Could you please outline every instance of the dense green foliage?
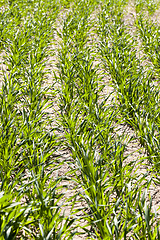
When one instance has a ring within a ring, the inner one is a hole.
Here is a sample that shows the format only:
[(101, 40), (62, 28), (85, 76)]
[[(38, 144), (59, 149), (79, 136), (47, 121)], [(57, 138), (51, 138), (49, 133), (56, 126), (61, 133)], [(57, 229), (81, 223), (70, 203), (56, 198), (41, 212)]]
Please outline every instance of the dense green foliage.
[[(145, 1), (137, 0), (133, 3), (135, 13), (134, 26), (130, 27), (125, 21), (126, 9), (131, 3), (126, 0), (58, 0), (0, 0), (0, 59), (2, 67), (0, 74), (0, 239), (37, 239), (42, 240), (75, 239), (80, 236), (84, 239), (100, 239), (109, 240), (128, 239), (155, 240), (160, 239), (158, 209), (152, 203), (152, 194), (147, 194), (150, 187), (160, 186), (160, 105), (159, 91), (160, 65), (160, 26), (158, 22), (153, 22), (152, 18), (160, 6), (158, 2), (149, 0)], [(127, 151), (128, 146), (132, 143), (133, 139), (140, 143), (140, 148), (144, 153), (143, 157), (136, 159), (131, 157), (132, 153)], [(112, 93), (106, 93), (105, 89), (107, 84), (114, 89)], [(139, 172), (140, 165), (146, 165), (147, 170), (143, 173)], [(126, 133), (125, 126), (132, 130), (134, 137)]]

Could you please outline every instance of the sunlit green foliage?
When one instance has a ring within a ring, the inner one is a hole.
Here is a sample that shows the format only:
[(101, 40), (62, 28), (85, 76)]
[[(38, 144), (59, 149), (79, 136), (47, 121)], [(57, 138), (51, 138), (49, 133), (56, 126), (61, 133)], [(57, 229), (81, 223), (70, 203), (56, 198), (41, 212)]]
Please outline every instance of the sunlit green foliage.
[[(159, 228), (159, 215), (153, 210), (152, 197), (148, 192), (150, 185), (159, 184), (160, 152), (160, 142), (159, 89), (156, 85), (160, 75), (159, 68), (160, 64), (159, 41), (159, 24), (145, 18), (142, 13), (147, 12), (151, 17), (159, 7), (158, 2), (136, 0), (134, 4), (136, 13), (135, 25), (138, 33), (133, 37), (124, 21), (125, 7), (129, 4), (127, 0), (77, 0), (73, 1), (67, 0), (2, 0), (0, 4), (0, 59), (3, 69), (0, 74), (0, 239), (37, 239), (42, 240), (75, 239), (79, 234), (85, 239), (117, 239), (160, 239)], [(147, 157), (135, 160), (128, 157), (127, 148), (132, 141), (132, 136), (128, 136), (124, 130), (123, 125), (127, 125), (135, 131), (136, 138), (147, 153)], [(105, 80), (106, 75), (111, 78), (110, 84), (114, 89), (113, 93), (106, 95), (104, 91), (107, 84)], [(144, 164), (144, 159), (149, 160), (149, 168), (146, 174), (141, 174), (138, 170), (140, 164)], [(140, 37), (142, 44), (143, 58), (138, 57), (137, 42)], [(49, 58), (54, 56), (56, 60), (52, 62), (53, 69), (49, 69)], [(68, 199), (65, 194), (71, 184), (72, 192)], [(146, 66), (142, 65), (145, 58), (150, 63)], [(66, 172), (62, 173), (64, 164), (68, 166)], [(77, 204), (82, 201), (84, 205), (78, 208)], [(66, 151), (71, 156), (64, 157)], [(49, 73), (52, 79), (48, 81)]]

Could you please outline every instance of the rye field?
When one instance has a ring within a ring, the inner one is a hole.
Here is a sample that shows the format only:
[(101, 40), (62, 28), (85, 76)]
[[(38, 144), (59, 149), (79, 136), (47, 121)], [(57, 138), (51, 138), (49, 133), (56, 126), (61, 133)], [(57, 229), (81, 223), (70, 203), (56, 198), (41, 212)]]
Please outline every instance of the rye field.
[(155, 0), (0, 0), (0, 240), (71, 240), (95, 239), (100, 240), (160, 240), (160, 60), (160, 0)]

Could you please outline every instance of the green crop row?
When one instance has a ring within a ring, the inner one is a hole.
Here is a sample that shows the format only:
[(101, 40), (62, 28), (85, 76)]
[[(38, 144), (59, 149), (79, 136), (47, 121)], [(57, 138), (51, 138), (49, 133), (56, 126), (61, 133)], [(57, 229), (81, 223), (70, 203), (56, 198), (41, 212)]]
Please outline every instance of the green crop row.
[[(147, 192), (151, 184), (159, 184), (159, 179), (154, 173), (159, 174), (159, 91), (152, 79), (159, 77), (159, 36), (155, 26), (148, 23), (139, 15), (136, 22), (141, 34), (143, 49), (153, 66), (143, 67), (142, 60), (137, 57), (137, 38), (131, 36), (123, 20), (125, 8), (128, 4), (128, 0), (108, 0), (104, 1), (92, 0), (59, 0), (27, 0), (23, 1), (13, 0), (0, 2), (0, 53), (4, 68), (0, 77), (2, 84), (0, 91), (0, 239), (37, 239), (41, 240), (60, 239), (75, 239), (79, 236), (84, 239), (147, 239), (152, 240), (160, 239), (159, 228), (159, 215), (153, 209), (152, 197)], [(127, 155), (127, 147), (132, 140), (132, 136), (127, 136), (121, 124), (127, 124), (135, 131), (141, 144), (145, 148), (153, 170), (153, 175), (148, 171), (145, 175), (139, 172), (139, 164), (144, 164), (143, 159), (133, 160)], [(106, 85), (105, 76), (110, 76), (116, 101), (110, 98), (112, 94), (104, 95)], [(147, 0), (142, 6), (153, 14), (159, 5)], [(50, 56), (56, 58), (54, 69), (49, 72), (48, 67)], [(138, 15), (142, 2), (138, 1), (135, 6)], [(68, 198), (64, 191), (70, 191), (69, 185), (71, 185), (71, 194)], [(70, 153), (70, 157), (63, 157), (65, 151)], [(64, 165), (69, 166), (64, 171)], [(82, 201), (83, 205), (76, 207)], [(97, 37), (93, 38), (94, 33)]]
[[(103, 58), (105, 68), (110, 72), (114, 88), (117, 93), (117, 99), (120, 105), (121, 112), (125, 117), (126, 121), (137, 133), (140, 143), (146, 148), (150, 161), (154, 163), (154, 167), (159, 173), (159, 91), (153, 82), (153, 74), (150, 68), (146, 70), (146, 68), (141, 64), (142, 60), (137, 57), (136, 42), (128, 32), (127, 27), (124, 23), (122, 10), (117, 16), (113, 8), (114, 16), (112, 19), (105, 16), (110, 15), (107, 7), (102, 10), (100, 17), (100, 29), (97, 31), (101, 32), (100, 36), (101, 40), (99, 48), (100, 53)], [(152, 51), (147, 41), (143, 40), (146, 44), (146, 50), (150, 56), (149, 49)], [(143, 35), (147, 38), (147, 34)], [(157, 68), (154, 64), (154, 68), (157, 69)], [(156, 58), (153, 57), (156, 62)], [(158, 38), (156, 38), (158, 42)]]
[(1, 190), (0, 205), (0, 239), (56, 239), (60, 238), (65, 234), (66, 238), (70, 239), (70, 231), (68, 229), (73, 221), (69, 217), (65, 219), (61, 210), (63, 194), (60, 191), (59, 183), (61, 179), (56, 177), (54, 173), (59, 166), (59, 162), (56, 152), (57, 148), (60, 143), (52, 128), (48, 130), (48, 126), (52, 126), (53, 119), (47, 113), (47, 109), (50, 108), (52, 103), (49, 98), (50, 93), (54, 99), (55, 93), (52, 87), (47, 87), (47, 80), (46, 63), (49, 53), (49, 46), (52, 42), (54, 30), (53, 26), (59, 10), (56, 3), (52, 1), (12, 1), (5, 5), (1, 15), (1, 44), (3, 56), (3, 61), (7, 69), (3, 73), (4, 77), (0, 97), (0, 110), (1, 114), (0, 125), (0, 156), (1, 160), (0, 165), (0, 185)]
[[(137, 56), (137, 40), (133, 38), (123, 20), (125, 1), (119, 1), (115, 3), (107, 0), (106, 5), (103, 5), (99, 17), (99, 24), (97, 28), (97, 34), (99, 34), (99, 42), (98, 46), (99, 56), (107, 73), (109, 73), (112, 79), (112, 85), (116, 93), (117, 99), (118, 107), (127, 124), (133, 129), (134, 129), (141, 144), (145, 147), (148, 156), (147, 158), (153, 165), (153, 172), (159, 173), (159, 124), (158, 126), (159, 118), (159, 90), (153, 83), (151, 69), (146, 69), (141, 63), (143, 59), (139, 59)], [(154, 239), (153, 235), (149, 237), (148, 235), (143, 233), (144, 239)], [(149, 48), (148, 44), (144, 41), (146, 46)], [(137, 235), (137, 239), (141, 239), (140, 236)], [(159, 234), (158, 232), (157, 238), (159, 238)], [(158, 41), (156, 37), (156, 41)]]
[[(82, 188), (80, 195), (86, 202), (87, 206), (83, 211), (85, 215), (86, 224), (81, 228), (85, 231), (93, 238), (102, 239), (126, 239), (130, 235), (139, 239), (142, 238), (155, 239), (160, 236), (157, 226), (151, 227), (155, 220), (155, 216), (151, 211), (151, 204), (147, 211), (143, 211), (144, 203), (146, 200), (145, 195), (140, 199), (141, 187), (137, 189), (133, 182), (134, 177), (130, 174), (133, 168), (132, 163), (125, 165), (125, 145), (122, 144), (123, 137), (118, 140), (118, 136), (114, 135), (114, 119), (117, 113), (116, 109), (113, 105), (109, 106), (106, 101), (101, 102), (100, 98), (104, 87), (103, 80), (98, 78), (97, 71), (93, 64), (94, 60), (92, 53), (92, 49), (89, 44), (89, 37), (87, 33), (92, 30), (92, 25), (87, 18), (90, 12), (87, 8), (87, 4), (83, 5), (85, 9), (81, 8), (82, 1), (78, 6), (78, 10), (74, 5), (72, 11), (66, 16), (62, 26), (62, 30), (59, 35), (61, 42), (59, 52), (59, 75), (58, 82), (61, 86), (59, 107), (61, 111), (60, 118), (60, 124), (64, 133), (66, 146), (70, 149), (72, 155), (73, 161), (69, 162), (72, 170), (72, 174), (76, 174), (71, 178)], [(114, 48), (117, 43), (118, 47), (115, 51), (118, 54), (114, 56), (110, 49), (108, 50), (107, 63), (112, 64), (117, 60), (117, 56), (124, 60), (123, 53), (120, 52), (119, 46), (127, 53), (131, 51), (131, 47), (125, 50), (122, 39), (116, 38), (116, 34), (120, 32), (120, 36), (123, 36), (123, 31), (117, 26), (122, 16), (117, 14), (123, 9), (122, 1), (112, 5), (110, 1), (107, 6), (102, 11), (103, 16), (109, 21), (106, 27), (106, 32), (111, 29), (111, 33), (105, 33), (99, 28), (97, 34), (102, 34), (101, 45), (101, 53), (104, 53), (106, 41), (108, 36), (113, 36), (114, 42), (109, 44)], [(127, 85), (122, 71), (125, 66), (125, 61), (120, 73), (117, 69), (112, 68), (110, 72), (112, 77), (116, 78), (116, 84), (119, 88), (118, 93), (119, 101), (123, 91), (128, 93)], [(128, 111), (125, 105), (129, 102), (127, 98), (121, 102), (123, 109), (133, 117), (133, 113)], [(139, 69), (138, 59), (136, 57), (135, 60), (131, 65), (132, 66), (136, 63), (137, 69), (133, 70), (139, 75), (141, 73)], [(132, 193), (134, 197), (130, 195), (128, 187), (130, 184), (133, 186)], [(118, 15), (117, 22), (114, 22), (113, 17)], [(112, 15), (107, 19), (107, 11)], [(104, 22), (100, 22), (100, 28), (104, 26)], [(125, 44), (128, 37), (125, 32)], [(126, 113), (127, 121), (131, 119)], [(144, 80), (144, 88), (148, 84)], [(87, 229), (90, 225), (92, 233)], [(110, 13), (110, 7), (115, 11)], [(83, 27), (80, 26), (83, 19)], [(133, 59), (134, 55), (127, 59)], [(128, 76), (130, 72), (125, 73)], [(124, 82), (121, 84), (122, 78)], [(132, 92), (130, 98), (132, 100)], [(115, 64), (118, 68), (118, 64)], [(114, 196), (114, 199), (110, 199)]]

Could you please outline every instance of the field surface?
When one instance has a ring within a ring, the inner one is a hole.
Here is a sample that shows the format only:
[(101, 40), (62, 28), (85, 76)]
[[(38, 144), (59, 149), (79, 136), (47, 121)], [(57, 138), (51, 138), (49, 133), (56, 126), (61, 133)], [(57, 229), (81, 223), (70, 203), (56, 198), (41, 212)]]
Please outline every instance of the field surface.
[(150, 0), (9, 0), (0, 0), (0, 240), (11, 240), (15, 239), (26, 240), (90, 239), (105, 240), (160, 240), (160, 86), (160, 0)]

